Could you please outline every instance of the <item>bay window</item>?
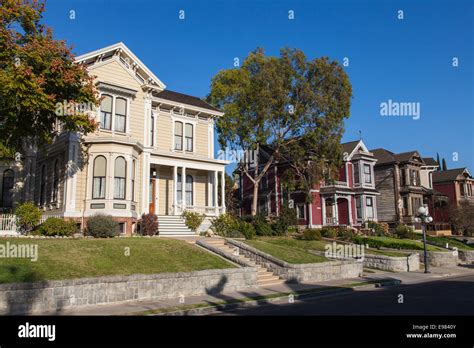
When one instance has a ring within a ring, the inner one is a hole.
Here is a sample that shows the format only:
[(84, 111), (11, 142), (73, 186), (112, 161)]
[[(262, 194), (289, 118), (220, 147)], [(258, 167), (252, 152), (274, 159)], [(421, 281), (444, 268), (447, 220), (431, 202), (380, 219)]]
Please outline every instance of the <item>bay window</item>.
[(364, 164), (363, 168), (364, 174), (364, 183), (369, 184), (373, 183), (372, 182), (371, 167), (369, 164)]
[(104, 156), (99, 156), (95, 158), (93, 168), (93, 182), (92, 199), (105, 199), (106, 179), (106, 170), (107, 162)]
[(371, 220), (375, 219), (374, 218), (374, 214), (373, 199), (372, 197), (366, 197), (366, 219)]
[(117, 157), (115, 161), (114, 172), (114, 198), (117, 199), (125, 199), (126, 177), (126, 162), (124, 158), (122, 157)]

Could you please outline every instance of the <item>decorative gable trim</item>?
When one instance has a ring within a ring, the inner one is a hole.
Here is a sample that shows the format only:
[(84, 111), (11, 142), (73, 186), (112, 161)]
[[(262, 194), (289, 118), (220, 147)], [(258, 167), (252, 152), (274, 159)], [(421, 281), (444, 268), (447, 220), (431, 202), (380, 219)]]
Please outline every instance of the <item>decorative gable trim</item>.
[(100, 64), (104, 59), (117, 58), (121, 64), (122, 63), (127, 70), (131, 70), (134, 72), (143, 88), (150, 89), (162, 90), (166, 88), (165, 84), (147, 68), (145, 64), (137, 57), (133, 53), (123, 42), (120, 42), (101, 49), (81, 55), (76, 58), (76, 63), (84, 63), (93, 66)]
[(124, 87), (118, 85), (105, 82), (100, 82), (98, 83), (97, 84), (97, 88), (102, 91), (120, 95), (127, 97), (130, 97), (135, 98), (136, 94), (139, 91)]

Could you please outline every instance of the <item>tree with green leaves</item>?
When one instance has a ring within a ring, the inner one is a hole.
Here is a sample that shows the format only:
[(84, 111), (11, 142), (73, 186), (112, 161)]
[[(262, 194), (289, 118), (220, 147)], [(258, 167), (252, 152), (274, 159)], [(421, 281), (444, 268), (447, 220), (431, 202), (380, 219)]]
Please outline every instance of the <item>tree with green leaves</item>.
[[(325, 57), (308, 60), (301, 50), (285, 48), (281, 49), (279, 57), (265, 56), (263, 49), (259, 48), (250, 53), (239, 68), (222, 70), (212, 79), (211, 90), (207, 100), (222, 109), (226, 114), (216, 122), (221, 147), (227, 147), (234, 151), (252, 151), (254, 161), (245, 160), (239, 164), (239, 169), (253, 184), (252, 216), (256, 214), (258, 198), (259, 183), (272, 164), (283, 159), (282, 155), (295, 151), (303, 155), (297, 159), (306, 158), (322, 159), (313, 164), (321, 172), (333, 158), (327, 158), (321, 154), (316, 154), (320, 149), (333, 146), (340, 140), (343, 130), (343, 119), (349, 116), (352, 89), (347, 75), (339, 64)], [(268, 157), (259, 156), (262, 146), (269, 146), (272, 150)], [(312, 143), (317, 139), (319, 144)]]
[(447, 170), (447, 166), (445, 158), (443, 158), (442, 161), (442, 171), (446, 171)]
[(59, 129), (86, 134), (95, 130), (96, 124), (83, 109), (73, 107), (71, 112), (58, 113), (58, 105), (98, 105), (98, 97), (91, 77), (84, 66), (76, 64), (70, 48), (62, 41), (57, 40), (53, 37), (52, 30), (41, 23), (44, 10), (44, 2), (37, 0), (2, 0), (0, 8), (0, 148), (2, 153), (22, 152), (24, 143), (32, 141), (39, 145), (50, 143)]

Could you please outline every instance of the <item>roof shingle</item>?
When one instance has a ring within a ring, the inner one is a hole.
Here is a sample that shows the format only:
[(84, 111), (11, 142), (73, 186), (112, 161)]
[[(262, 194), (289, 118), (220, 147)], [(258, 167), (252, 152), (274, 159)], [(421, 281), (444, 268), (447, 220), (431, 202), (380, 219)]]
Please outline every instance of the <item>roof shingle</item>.
[(158, 93), (153, 93), (156, 97), (180, 103), (182, 103), (214, 111), (222, 112), (221, 111), (203, 100), (197, 97), (177, 92), (166, 89)]
[[(433, 174), (432, 178), (434, 183), (453, 181), (457, 180), (458, 176), (463, 174), (465, 170), (466, 172), (467, 168), (463, 167), (465, 168), (458, 168), (447, 170), (441, 171), (437, 171), (433, 172)], [(469, 172), (467, 172), (468, 174), (470, 178)]]

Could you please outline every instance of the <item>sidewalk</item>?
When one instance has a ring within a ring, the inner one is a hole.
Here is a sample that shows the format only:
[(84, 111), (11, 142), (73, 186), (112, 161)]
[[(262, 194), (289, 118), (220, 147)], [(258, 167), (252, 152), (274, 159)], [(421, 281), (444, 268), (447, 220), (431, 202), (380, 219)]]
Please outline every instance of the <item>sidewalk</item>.
[[(430, 274), (424, 274), (423, 270), (407, 273), (396, 273), (374, 270), (364, 273), (364, 277), (308, 284), (299, 284), (287, 283), (253, 289), (246, 291), (215, 294), (163, 300), (129, 302), (110, 305), (98, 305), (76, 309), (65, 309), (59, 313), (43, 313), (55, 315), (148, 315), (152, 311), (159, 314), (165, 312), (170, 314), (181, 311), (181, 314), (201, 314), (201, 309), (208, 307), (223, 306), (232, 302), (236, 305), (249, 302), (269, 302), (293, 294), (296, 302), (298, 296), (325, 296), (354, 291), (361, 291), (378, 287), (382, 284), (393, 285), (400, 283), (405, 285), (426, 282), (448, 277), (458, 277), (474, 274), (474, 267), (462, 266), (446, 268), (432, 268)], [(182, 312), (184, 311), (193, 311), (193, 313)]]

